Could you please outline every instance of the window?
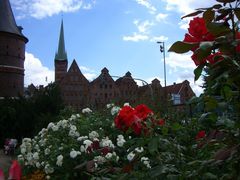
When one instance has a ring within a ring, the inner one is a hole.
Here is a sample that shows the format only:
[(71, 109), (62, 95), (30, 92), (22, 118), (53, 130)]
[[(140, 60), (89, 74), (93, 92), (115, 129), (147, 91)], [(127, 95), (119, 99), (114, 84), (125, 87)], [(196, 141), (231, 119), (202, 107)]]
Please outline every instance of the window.
[(105, 89), (107, 89), (107, 84), (105, 84)]
[(176, 105), (181, 104), (180, 95), (181, 94), (172, 94), (171, 97), (172, 95), (173, 104)]

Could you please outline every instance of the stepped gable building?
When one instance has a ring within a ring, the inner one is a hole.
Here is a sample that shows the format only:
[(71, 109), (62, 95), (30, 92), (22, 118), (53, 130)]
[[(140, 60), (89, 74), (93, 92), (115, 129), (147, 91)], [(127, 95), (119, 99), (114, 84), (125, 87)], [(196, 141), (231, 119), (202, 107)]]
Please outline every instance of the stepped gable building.
[(119, 99), (121, 103), (129, 102), (131, 104), (135, 104), (137, 102), (138, 98), (137, 93), (138, 95), (138, 86), (137, 84), (132, 77), (130, 72), (127, 72), (124, 76), (116, 80), (116, 82), (115, 82), (119, 90)]
[(119, 97), (119, 90), (116, 85), (114, 81), (110, 75), (108, 70), (105, 66), (105, 68), (103, 68), (100, 75), (94, 80), (90, 83), (90, 95), (89, 93), (90, 99), (90, 105), (96, 107), (102, 107), (108, 103), (118, 101)]
[(1, 84), (0, 93), (0, 97), (16, 97), (19, 95), (23, 95), (24, 89), (24, 71), (25, 49), (25, 44), (29, 41), (22, 33), (23, 27), (17, 26), (11, 7), (9, 0), (0, 0), (0, 86)]
[(171, 96), (172, 98), (179, 97), (179, 100), (176, 101), (176, 104), (181, 104), (185, 103), (188, 99), (195, 95), (190, 87), (189, 82), (185, 80), (181, 83), (165, 87), (162, 87), (158, 79), (154, 79), (150, 84), (142, 86), (138, 86), (136, 82), (132, 77), (131, 73), (129, 71), (123, 76), (114, 81), (112, 77), (109, 73), (109, 70), (105, 67), (101, 70), (101, 74), (97, 78), (91, 82), (88, 81), (82, 73), (78, 66), (76, 61), (74, 59), (69, 69), (68, 68), (68, 61), (67, 54), (65, 49), (63, 21), (61, 22), (60, 35), (59, 40), (58, 49), (55, 56), (55, 81), (59, 86), (61, 91), (61, 95), (66, 105), (71, 107), (76, 110), (80, 110), (87, 107), (96, 108), (100, 108), (105, 106), (106, 104), (111, 103), (124, 104), (122, 103), (128, 102), (131, 104), (146, 103), (149, 105), (156, 105), (162, 102), (164, 102), (164, 98)]

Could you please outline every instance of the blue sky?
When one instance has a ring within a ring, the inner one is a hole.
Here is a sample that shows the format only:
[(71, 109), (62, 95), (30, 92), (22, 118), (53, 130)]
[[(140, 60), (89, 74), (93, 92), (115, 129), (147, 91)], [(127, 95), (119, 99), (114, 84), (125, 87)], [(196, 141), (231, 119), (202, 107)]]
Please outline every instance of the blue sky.
[(65, 35), (65, 44), (68, 56), (69, 66), (75, 58), (81, 70), (90, 81), (97, 77), (103, 68), (108, 67), (110, 75), (123, 76), (127, 71), (131, 72), (133, 77), (143, 79), (149, 83), (154, 77), (160, 80), (162, 85), (164, 85), (163, 57), (159, 50), (159, 45), (156, 41), (165, 41), (166, 50), (167, 85), (177, 82), (181, 82), (186, 79), (190, 81), (193, 89), (198, 95), (201, 91), (199, 84), (203, 83), (200, 81), (194, 83), (194, 78), (193, 71), (195, 67), (188, 54), (181, 55), (167, 52), (168, 48), (177, 40), (182, 40), (186, 31), (189, 19), (181, 20), (181, 16), (191, 12), (196, 8), (212, 5), (215, 1), (206, 1), (186, 0), (182, 1), (178, 0), (10, 0), (17, 23), (24, 28), (23, 33), (29, 40), (26, 49), (25, 72), (25, 85), (32, 83), (36, 85), (42, 84), (46, 84), (54, 80), (54, 57), (57, 50), (61, 19), (63, 18)]

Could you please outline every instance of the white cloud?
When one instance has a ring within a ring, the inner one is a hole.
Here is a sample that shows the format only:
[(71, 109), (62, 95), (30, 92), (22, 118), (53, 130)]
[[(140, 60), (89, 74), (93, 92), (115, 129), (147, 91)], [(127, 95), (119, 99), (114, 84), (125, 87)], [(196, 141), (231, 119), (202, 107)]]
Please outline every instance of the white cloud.
[(163, 0), (166, 1), (167, 5), (166, 6), (166, 10), (173, 11), (177, 11), (179, 12), (183, 15), (193, 12), (196, 8), (205, 7), (207, 7), (213, 5), (214, 2), (212, 1), (204, 1), (188, 0), (181, 1), (173, 0)]
[(187, 30), (189, 26), (190, 19), (184, 19), (182, 20), (181, 20), (178, 24), (181, 29)]
[(27, 16), (30, 16), (39, 19), (54, 15), (63, 12), (67, 13), (68, 12), (74, 12), (82, 8), (83, 9), (91, 9), (94, 4), (95, 4), (95, 0), (88, 0), (91, 2), (87, 2), (87, 0), (12, 0), (13, 7), (18, 11), (17, 16), (19, 18), (23, 18)]
[(190, 83), (190, 85), (192, 89), (196, 95), (197, 96), (199, 96), (202, 92), (203, 94), (203, 88), (201, 87), (203, 84), (203, 80), (200, 78), (198, 81), (194, 82), (194, 74), (192, 73), (182, 73), (178, 74), (180, 75), (178, 79), (177, 78), (176, 83), (180, 83), (184, 81), (184, 80), (188, 80)]
[(31, 84), (32, 82), (35, 86), (38, 85), (42, 85), (46, 86), (49, 83), (54, 81), (54, 71), (42, 65), (41, 61), (32, 54), (27, 52), (25, 54), (25, 79), (24, 85), (27, 86)]
[(157, 22), (165, 21), (166, 17), (167, 19), (168, 14), (160, 13), (155, 16), (157, 17), (155, 17)]
[(123, 40), (126, 41), (134, 41), (135, 42), (148, 40), (149, 38), (147, 35), (139, 34), (135, 32), (132, 36), (123, 36)]
[(138, 30), (140, 33), (144, 33), (148, 34), (149, 33), (149, 29), (154, 25), (154, 23), (149, 21), (150, 20), (146, 20), (142, 22), (141, 22), (138, 20), (134, 20), (134, 22), (133, 23), (137, 26)]
[(91, 81), (97, 77), (97, 75), (94, 70), (93, 70), (89, 68), (84, 66), (81, 66), (79, 67), (84, 76), (90, 81)]
[(157, 10), (149, 1), (150, 0), (136, 0), (137, 3), (147, 8), (149, 12), (149, 13), (154, 14), (155, 14)]
[(171, 52), (167, 54), (170, 56), (166, 57), (166, 64), (175, 69), (177, 68), (190, 69), (194, 69), (195, 67), (195, 65), (191, 58), (189, 54), (181, 54), (171, 53)]

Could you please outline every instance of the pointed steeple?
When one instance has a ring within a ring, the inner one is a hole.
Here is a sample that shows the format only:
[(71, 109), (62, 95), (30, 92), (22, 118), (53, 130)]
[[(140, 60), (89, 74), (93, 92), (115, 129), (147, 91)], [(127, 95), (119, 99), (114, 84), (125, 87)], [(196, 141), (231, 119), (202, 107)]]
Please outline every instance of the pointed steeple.
[(23, 37), (27, 40), (21, 32), (22, 30), (22, 28), (18, 26), (17, 25), (13, 14), (9, 0), (0, 0), (0, 31), (4, 32), (11, 33), (19, 35)]
[(65, 50), (65, 43), (64, 38), (64, 34), (63, 19), (61, 23), (60, 34), (59, 39), (58, 50), (55, 56), (55, 60), (67, 60), (67, 54)]

